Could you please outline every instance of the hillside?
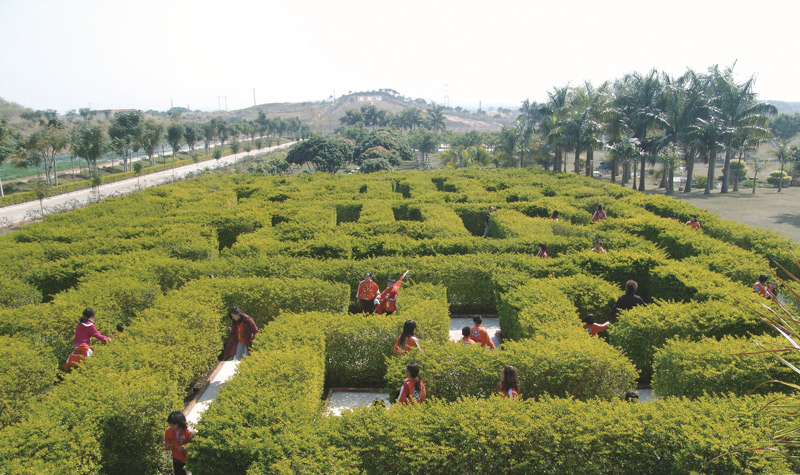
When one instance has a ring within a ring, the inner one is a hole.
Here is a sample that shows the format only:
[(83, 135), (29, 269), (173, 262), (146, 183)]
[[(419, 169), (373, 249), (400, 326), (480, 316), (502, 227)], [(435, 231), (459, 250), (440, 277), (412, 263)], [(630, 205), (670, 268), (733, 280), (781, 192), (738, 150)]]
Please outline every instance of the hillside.
[[(428, 103), (423, 99), (413, 99), (404, 97), (395, 91), (385, 90), (351, 93), (330, 101), (263, 104), (248, 108), (234, 111), (204, 112), (192, 112), (181, 115), (185, 121), (206, 121), (217, 116), (230, 120), (255, 119), (260, 111), (264, 112), (268, 118), (282, 117), (280, 118), (297, 117), (314, 131), (329, 133), (341, 126), (340, 119), (350, 110), (359, 110), (362, 104), (373, 104), (380, 109), (384, 109), (396, 114), (405, 109), (416, 107), (425, 112), (432, 103)], [(503, 125), (511, 125), (516, 117), (516, 111), (484, 113), (474, 113), (462, 109), (446, 108), (445, 115), (447, 130), (466, 132), (471, 130), (486, 131), (499, 131)]]
[(764, 102), (766, 102), (773, 105), (777, 108), (779, 113), (793, 114), (800, 113), (800, 102), (789, 102), (772, 100), (768, 100)]

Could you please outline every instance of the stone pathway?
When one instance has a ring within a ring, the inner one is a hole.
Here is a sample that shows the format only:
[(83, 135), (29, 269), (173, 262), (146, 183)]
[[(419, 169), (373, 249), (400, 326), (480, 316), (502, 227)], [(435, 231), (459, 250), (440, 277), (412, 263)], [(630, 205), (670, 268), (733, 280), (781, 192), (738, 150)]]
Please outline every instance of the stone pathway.
[[(450, 320), (450, 340), (456, 342), (462, 339), (462, 328), (466, 326), (471, 327), (475, 325), (472, 320), (472, 316), (467, 317), (452, 317)], [(487, 331), (492, 338), (492, 340), (498, 348), (500, 345), (500, 341), (495, 334), (500, 330), (499, 319), (496, 317), (483, 317), (483, 321), (482, 325)]]
[(371, 406), (376, 399), (380, 400), (386, 407), (390, 407), (391, 404), (388, 393), (365, 391), (355, 391), (337, 390), (333, 389), (329, 395), (326, 414), (336, 416), (341, 416), (344, 411), (363, 406)]
[(195, 427), (205, 411), (206, 411), (213, 400), (218, 394), (220, 390), (235, 374), (240, 361), (236, 360), (220, 362), (217, 367), (211, 374), (205, 387), (197, 394), (184, 411), (188, 423)]

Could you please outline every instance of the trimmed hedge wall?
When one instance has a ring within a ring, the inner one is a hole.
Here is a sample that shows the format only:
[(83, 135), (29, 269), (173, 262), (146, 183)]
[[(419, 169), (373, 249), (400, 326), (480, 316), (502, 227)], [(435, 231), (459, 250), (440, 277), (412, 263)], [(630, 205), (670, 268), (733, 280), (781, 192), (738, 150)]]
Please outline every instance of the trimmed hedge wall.
[[(744, 473), (783, 473), (791, 471), (785, 459), (751, 451), (733, 452), (739, 449), (756, 446), (770, 437), (777, 419), (758, 410), (767, 402), (761, 398), (701, 398), (696, 400), (672, 399), (645, 404), (631, 404), (620, 401), (578, 401), (565, 399), (513, 400), (496, 397), (489, 400), (465, 398), (455, 402), (431, 401), (419, 406), (397, 406), (388, 411), (381, 408), (360, 409), (331, 420), (326, 433), (334, 449), (355, 458), (356, 469), (363, 473), (415, 474), (420, 473), (455, 474), (469, 473), (546, 474), (578, 473), (597, 474), (667, 474), (699, 472), (717, 474)], [(706, 466), (707, 461), (733, 451)]]

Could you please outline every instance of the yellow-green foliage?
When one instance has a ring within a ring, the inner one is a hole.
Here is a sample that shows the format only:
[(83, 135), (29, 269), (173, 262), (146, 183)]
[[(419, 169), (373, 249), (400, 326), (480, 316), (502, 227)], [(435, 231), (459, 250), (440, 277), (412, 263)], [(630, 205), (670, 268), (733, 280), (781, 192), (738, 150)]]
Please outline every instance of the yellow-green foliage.
[(55, 382), (59, 364), (49, 352), (44, 352), (29, 342), (18, 338), (0, 335), (0, 358), (4, 363), (0, 369), (0, 427), (19, 421), (24, 414), (27, 407), (36, 400)]
[[(630, 474), (647, 473), (668, 475), (678, 473), (782, 473), (790, 470), (785, 460), (758, 452), (737, 450), (757, 445), (771, 435), (776, 418), (759, 412), (767, 400), (760, 398), (703, 398), (693, 401), (677, 399), (646, 404), (593, 400), (584, 402), (566, 399), (510, 400), (496, 396), (491, 399), (465, 398), (455, 402), (431, 401), (419, 406), (397, 406), (388, 411), (379, 407), (358, 410), (333, 420), (325, 432), (334, 448), (354, 458), (358, 469), (370, 474), (387, 473), (406, 474), (429, 473), (445, 474), (482, 473), (528, 474), (535, 473)], [(727, 452), (731, 453), (705, 466), (712, 459)]]
[[(654, 391), (660, 396), (677, 396), (698, 397), (705, 393), (718, 394), (733, 393), (743, 395), (755, 391), (760, 393), (793, 391), (790, 387), (777, 383), (761, 384), (773, 380), (792, 381), (796, 374), (772, 353), (756, 354), (747, 354), (761, 351), (786, 348), (785, 338), (764, 336), (749, 338), (738, 338), (727, 336), (719, 340), (704, 337), (698, 341), (680, 340), (669, 340), (655, 352), (653, 367), (654, 372), (653, 385)], [(800, 364), (800, 360), (794, 352), (788, 352), (781, 355), (796, 365)], [(761, 342), (763, 346), (756, 345), (755, 341)]]
[[(20, 366), (27, 372), (64, 364), (81, 310), (93, 306), (99, 331), (109, 335), (118, 321), (129, 325), (124, 335), (109, 345), (95, 344), (96, 355), (54, 387), (48, 371), (38, 386), (26, 389), (10, 425), (0, 432), (0, 471), (7, 473), (157, 473), (165, 459), (158, 447), (167, 415), (215, 363), (230, 330), (227, 308), (240, 305), (261, 327), (253, 353), (207, 415), (189, 466), (196, 473), (293, 473), (484, 472), (625, 473), (643, 469), (671, 474), (698, 471), (707, 459), (766, 437), (765, 424), (741, 416), (758, 404), (739, 399), (660, 402), (643, 408), (603, 402), (552, 401), (547, 403), (462, 400), (451, 405), (432, 402), (495, 393), (500, 365), (511, 360), (519, 369), (525, 399), (550, 394), (611, 400), (634, 385), (633, 360), (645, 382), (652, 376), (653, 355), (673, 337), (695, 342), (704, 337), (747, 336), (766, 330), (740, 303), (753, 296), (748, 286), (767, 269), (770, 257), (787, 266), (798, 247), (779, 237), (716, 218), (687, 204), (572, 175), (523, 169), (359, 174), (344, 177), (322, 174), (282, 177), (211, 175), (106, 201), (1, 235), (0, 334), (39, 352)], [(423, 368), (433, 407), (364, 411), (373, 418), (355, 431), (320, 416), (323, 385), (398, 385), (403, 358), (389, 355), (404, 320), (416, 319), (424, 353)], [(505, 348), (491, 353), (447, 343), (448, 309), (454, 313), (500, 313)], [(365, 271), (371, 271), (381, 287), (407, 269), (412, 270), (400, 292), (398, 314), (391, 316), (359, 316), (355, 290)], [(623, 314), (608, 332), (613, 347), (581, 330), (580, 317), (591, 311), (603, 320), (628, 279), (635, 279), (648, 305)], [(723, 460), (712, 472), (783, 471), (785, 466), (764, 466), (756, 454), (742, 453)], [(686, 361), (673, 357), (675, 382), (702, 365), (715, 343), (708, 341), (685, 351)], [(763, 375), (763, 368), (743, 366), (707, 383), (724, 392)], [(698, 213), (704, 229), (696, 233), (667, 218), (673, 213), (682, 221)], [(597, 202), (605, 205), (610, 217), (601, 223), (590, 223)], [(488, 206), (501, 206), (491, 217), (490, 237), (482, 238)], [(549, 260), (532, 257), (538, 242), (548, 243)], [(596, 238), (605, 241), (608, 254), (588, 252)], [(0, 395), (15, 391), (4, 378)], [(356, 437), (352, 450), (338, 441)], [(486, 415), (489, 426), (468, 419)], [(562, 220), (546, 220), (556, 208)]]

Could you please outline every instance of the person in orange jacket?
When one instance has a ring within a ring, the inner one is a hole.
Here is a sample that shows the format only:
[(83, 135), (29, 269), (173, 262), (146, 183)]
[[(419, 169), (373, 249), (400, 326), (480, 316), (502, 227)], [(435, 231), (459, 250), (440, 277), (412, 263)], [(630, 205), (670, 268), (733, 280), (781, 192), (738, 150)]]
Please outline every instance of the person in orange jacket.
[(167, 422), (169, 427), (166, 431), (163, 446), (164, 450), (171, 450), (172, 454), (174, 474), (179, 475), (186, 475), (185, 465), (186, 463), (186, 455), (187, 451), (185, 445), (192, 442), (193, 431), (189, 429), (184, 414), (179, 411), (174, 411), (168, 415)]
[(409, 320), (404, 323), (402, 333), (398, 338), (393, 348), (393, 353), (397, 354), (402, 350), (404, 354), (410, 351), (414, 348), (416, 348), (422, 353), (423, 351), (416, 336), (414, 334), (416, 328), (416, 324), (414, 320)]
[(606, 329), (611, 323), (608, 321), (602, 324), (595, 323), (595, 315), (590, 313), (586, 315), (583, 320), (584, 324), (583, 329), (587, 330), (591, 337), (596, 336), (600, 332)]
[(697, 216), (693, 214), (693, 215), (690, 216), (690, 221), (686, 222), (686, 226), (690, 227), (695, 230), (697, 230), (701, 229), (701, 225), (699, 221), (697, 220)]
[(759, 276), (757, 282), (753, 286), (753, 292), (758, 294), (762, 296), (762, 297), (766, 297), (767, 281), (769, 277), (766, 273)]
[(513, 366), (505, 365), (501, 373), (500, 379), (501, 395), (507, 398), (514, 399), (518, 397), (519, 393), (519, 380), (517, 372)]
[(404, 279), (408, 274), (410, 270), (406, 270), (399, 280), (395, 281), (394, 279), (388, 279), (386, 288), (377, 298), (378, 302), (379, 302), (374, 312), (380, 315), (385, 312), (389, 316), (397, 310), (396, 304), (398, 291), (402, 284)]
[(93, 350), (90, 346), (85, 344), (81, 344), (73, 349), (73, 350), (68, 357), (65, 363), (64, 370), (65, 372), (69, 372), (73, 368), (77, 366), (83, 362), (88, 357), (93, 357)]
[(466, 326), (462, 328), (462, 339), (458, 342), (460, 343), (467, 346), (477, 344), (477, 342), (473, 341), (470, 336), (471, 334), (471, 330), (469, 326)]
[(360, 282), (358, 287), (356, 297), (360, 302), (363, 313), (373, 313), (375, 309), (375, 305), (374, 301), (380, 292), (378, 285), (372, 280), (372, 273), (367, 271), (364, 275), (364, 279)]
[(487, 346), (492, 349), (495, 349), (495, 346), (492, 340), (489, 336), (487, 331), (482, 325), (482, 317), (478, 315), (473, 317), (473, 321), (476, 325), (471, 328), (471, 339), (477, 343), (481, 344), (481, 346), (485, 347)]
[(397, 401), (398, 404), (411, 404), (423, 402), (426, 397), (426, 389), (423, 381), (419, 374), (420, 369), (417, 363), (409, 363), (405, 369), (405, 374), (406, 376), (400, 390)]

